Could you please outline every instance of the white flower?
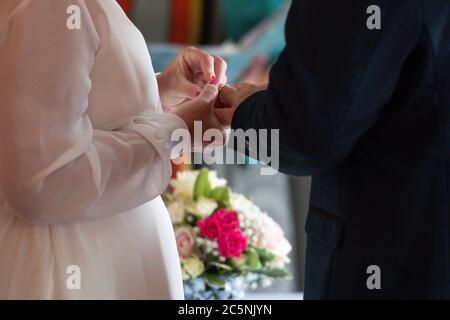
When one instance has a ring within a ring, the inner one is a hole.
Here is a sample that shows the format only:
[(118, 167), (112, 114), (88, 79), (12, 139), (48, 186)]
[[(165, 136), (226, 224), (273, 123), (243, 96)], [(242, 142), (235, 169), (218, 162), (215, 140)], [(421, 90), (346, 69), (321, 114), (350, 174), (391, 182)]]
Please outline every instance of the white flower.
[(185, 267), (181, 267), (182, 280), (185, 281), (190, 279), (190, 275), (188, 274), (184, 268)]
[(213, 213), (218, 206), (216, 202), (216, 201), (204, 197), (200, 197), (200, 199), (191, 205), (189, 207), (189, 211), (199, 218), (203, 218), (208, 217)]
[(244, 232), (249, 234), (248, 240), (250, 245), (257, 245), (256, 239), (259, 237), (260, 231), (260, 218), (264, 213), (250, 200), (242, 194), (234, 194), (234, 192), (231, 196), (230, 201), (232, 208), (239, 212), (240, 227)]
[(183, 260), (181, 263), (182, 270), (186, 273), (185, 277), (187, 276), (191, 278), (195, 278), (201, 275), (202, 275), (205, 270), (205, 268), (203, 262), (199, 258), (195, 256), (192, 256), (187, 259)]
[(208, 178), (212, 188), (213, 189), (217, 187), (227, 186), (227, 182), (225, 179), (217, 177), (217, 172), (215, 171), (209, 171)]
[(272, 218), (265, 214), (260, 215), (260, 233), (258, 241), (258, 246), (266, 249), (278, 256), (287, 256), (292, 249), (291, 245), (287, 239), (285, 238), (284, 233), (280, 225), (275, 222)]
[(184, 220), (185, 216), (184, 203), (181, 201), (177, 200), (168, 204), (167, 209), (169, 213), (172, 223), (175, 224), (182, 223)]
[(286, 265), (290, 263), (291, 261), (288, 256), (275, 256), (274, 260), (270, 261), (267, 265), (269, 268), (278, 269), (284, 269)]
[(263, 288), (267, 288), (271, 286), (273, 282), (271, 278), (265, 277), (262, 280), (262, 286)]
[(237, 194), (233, 193), (231, 196), (230, 201), (231, 206), (241, 214), (242, 214), (243, 218), (242, 220), (248, 219), (253, 220), (253, 219), (257, 219), (260, 214), (262, 213), (260, 209), (250, 200), (248, 198), (241, 194)]
[[(176, 198), (178, 196), (190, 199), (194, 198), (193, 197), (193, 192), (196, 180), (200, 171), (189, 170), (185, 171), (181, 171), (177, 173), (177, 178), (171, 180), (170, 184), (173, 189), (173, 194)], [(218, 177), (216, 171), (208, 171), (208, 178), (212, 189), (217, 187), (224, 186), (228, 183), (226, 180)]]
[(193, 197), (193, 191), (198, 174), (198, 171), (179, 171), (176, 178), (171, 180), (170, 184), (173, 189), (173, 195), (176, 197), (184, 197), (190, 199)]

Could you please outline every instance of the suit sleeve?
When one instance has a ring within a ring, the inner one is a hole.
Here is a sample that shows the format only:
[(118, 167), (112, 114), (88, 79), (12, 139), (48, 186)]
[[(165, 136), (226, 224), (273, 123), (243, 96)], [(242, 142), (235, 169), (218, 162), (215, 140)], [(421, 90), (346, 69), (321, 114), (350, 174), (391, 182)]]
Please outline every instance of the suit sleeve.
[[(404, 63), (416, 43), (419, 30), (418, 7), (415, 1), (376, 1), (354, 0), (345, 1), (323, 0), (293, 0), (286, 26), (287, 46), (272, 69), (268, 90), (253, 95), (238, 107), (232, 122), (232, 129), (280, 129), (279, 155), (280, 171), (294, 175), (313, 175), (339, 165), (350, 152), (357, 142), (373, 125), (392, 97)], [(380, 8), (381, 29), (369, 29), (367, 23), (373, 12), (367, 13), (368, 7), (375, 4)]]

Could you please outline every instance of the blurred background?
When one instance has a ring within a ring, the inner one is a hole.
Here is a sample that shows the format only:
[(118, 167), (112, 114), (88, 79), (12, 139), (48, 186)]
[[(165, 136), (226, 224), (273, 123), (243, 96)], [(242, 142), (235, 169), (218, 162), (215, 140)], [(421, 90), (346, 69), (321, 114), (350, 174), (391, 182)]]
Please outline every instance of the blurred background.
[[(227, 60), (229, 67), (228, 78), (230, 84), (242, 81), (258, 84), (267, 82), (270, 69), (285, 45), (284, 36), (284, 27), (290, 0), (118, 0), (130, 18), (142, 32), (148, 43), (155, 71), (162, 71), (181, 48), (187, 45), (195, 45), (220, 56)], [(304, 232), (304, 223), (309, 204), (310, 179), (289, 177), (279, 173), (274, 176), (262, 176), (257, 162), (248, 158), (245, 165), (216, 165), (211, 168), (225, 178), (236, 191), (253, 197), (255, 203), (282, 225), (288, 238), (293, 245), (291, 271), (294, 276), (293, 280), (280, 280), (271, 288), (254, 294), (259, 297), (275, 299), (298, 298), (297, 293), (303, 291), (304, 261), (306, 236)], [(193, 167), (188, 165), (174, 166), (174, 172)], [(186, 158), (193, 155), (185, 155)]]

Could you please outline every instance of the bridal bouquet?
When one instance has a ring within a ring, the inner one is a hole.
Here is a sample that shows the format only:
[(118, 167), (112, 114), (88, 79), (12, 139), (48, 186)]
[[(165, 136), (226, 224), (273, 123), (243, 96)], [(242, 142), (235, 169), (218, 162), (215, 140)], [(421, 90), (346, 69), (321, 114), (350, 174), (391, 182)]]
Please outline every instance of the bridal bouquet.
[(233, 192), (227, 185), (226, 180), (218, 178), (216, 172), (203, 169), (199, 171), (181, 171), (170, 183), (170, 191), (163, 196), (174, 226), (185, 289), (186, 299), (240, 299), (248, 288), (255, 289), (261, 286), (270, 286), (274, 278), (284, 278), (290, 276), (285, 266), (290, 262), (288, 255), (292, 247), (284, 236), (284, 232), (278, 224), (256, 206), (248, 197)]

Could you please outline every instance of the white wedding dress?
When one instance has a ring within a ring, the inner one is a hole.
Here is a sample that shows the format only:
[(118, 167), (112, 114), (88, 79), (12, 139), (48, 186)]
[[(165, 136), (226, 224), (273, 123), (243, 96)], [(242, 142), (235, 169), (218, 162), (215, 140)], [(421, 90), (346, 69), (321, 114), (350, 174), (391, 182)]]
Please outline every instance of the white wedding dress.
[[(171, 173), (170, 154), (170, 136), (172, 131), (186, 126), (182, 120), (162, 111), (156, 79), (144, 39), (114, 0), (1, 0), (0, 5), (0, 299), (183, 299), (181, 276), (173, 231), (165, 206), (159, 196), (166, 188)], [(80, 29), (73, 28), (75, 16), (79, 7)]]

